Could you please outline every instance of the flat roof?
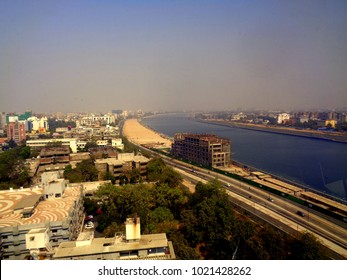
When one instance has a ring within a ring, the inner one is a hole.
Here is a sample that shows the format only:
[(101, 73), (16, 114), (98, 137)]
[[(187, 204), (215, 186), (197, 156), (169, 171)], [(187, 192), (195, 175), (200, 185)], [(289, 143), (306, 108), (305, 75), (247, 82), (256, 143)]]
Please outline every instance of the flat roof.
[(141, 239), (139, 241), (131, 242), (125, 242), (120, 240), (120, 238), (94, 238), (90, 244), (79, 246), (77, 241), (69, 241), (61, 243), (56, 249), (54, 256), (54, 258), (60, 258), (78, 256), (82, 256), (99, 254), (108, 253), (113, 253), (125, 251), (132, 251), (155, 248), (164, 247), (168, 247), (168, 241), (165, 233), (155, 234), (141, 235)]
[(98, 163), (105, 163), (115, 165), (122, 165), (126, 162), (125, 161), (116, 159), (117, 158), (107, 158), (105, 159), (96, 159), (95, 162)]
[(3, 227), (13, 226), (34, 224), (59, 221), (62, 221), (67, 218), (72, 207), (74, 207), (76, 199), (81, 195), (81, 188), (78, 186), (66, 188), (62, 197), (41, 201), (37, 205), (33, 211), (32, 215), (28, 218), (24, 218), (21, 212), (15, 210), (27, 205), (31, 205), (36, 201), (39, 196), (43, 195), (43, 188), (27, 188), (16, 190), (8, 190), (0, 192), (0, 232)]
[(42, 194), (32, 194), (32, 195), (27, 197), (26, 199), (22, 199), (14, 206), (14, 210), (16, 210), (33, 207), (36, 205), (42, 196)]
[(43, 148), (40, 153), (40, 156), (50, 156), (60, 154), (70, 154), (70, 150), (69, 147), (65, 146), (60, 146), (62, 147), (55, 147), (47, 148)]

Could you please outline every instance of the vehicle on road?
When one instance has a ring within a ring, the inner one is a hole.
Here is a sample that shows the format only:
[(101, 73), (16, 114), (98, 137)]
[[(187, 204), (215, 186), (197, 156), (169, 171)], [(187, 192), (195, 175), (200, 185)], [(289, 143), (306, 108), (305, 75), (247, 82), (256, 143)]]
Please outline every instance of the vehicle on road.
[(269, 196), (268, 201), (273, 202), (274, 202), (274, 199), (270, 197)]
[(299, 210), (295, 213), (298, 214), (298, 215), (303, 217), (306, 215), (301, 211)]

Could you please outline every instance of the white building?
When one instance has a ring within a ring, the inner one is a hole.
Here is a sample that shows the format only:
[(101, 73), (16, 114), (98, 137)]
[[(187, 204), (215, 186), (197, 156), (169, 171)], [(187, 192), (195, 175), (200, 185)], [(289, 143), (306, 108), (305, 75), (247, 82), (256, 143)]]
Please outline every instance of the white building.
[(290, 114), (286, 113), (282, 113), (278, 115), (277, 119), (277, 123), (280, 124), (285, 123), (283, 122), (290, 119)]
[(116, 139), (112, 139), (111, 142), (112, 147), (113, 147), (120, 150), (124, 150), (124, 144), (122, 143), (122, 139), (120, 138), (114, 138)]
[(62, 146), (68, 146), (70, 147), (72, 152), (75, 153), (77, 152), (77, 143), (79, 143), (81, 147), (82, 146), (84, 145), (85, 147), (84, 141), (79, 141), (75, 138), (63, 138), (59, 139), (46, 139), (28, 140), (26, 141), (26, 145), (30, 147), (39, 148), (47, 146), (47, 144), (52, 143), (56, 143), (61, 142)]
[(28, 126), (30, 127), (32, 131), (36, 131), (43, 130), (48, 131), (49, 129), (48, 121), (47, 117), (38, 118), (35, 116), (31, 116), (33, 117), (29, 117), (28, 120), (27, 120), (30, 125)]
[(108, 124), (110, 124), (115, 123), (116, 119), (114, 115), (112, 114), (107, 114), (98, 116), (93, 114), (92, 115), (84, 117), (79, 120), (79, 125), (88, 126), (92, 125), (96, 123), (101, 122)]

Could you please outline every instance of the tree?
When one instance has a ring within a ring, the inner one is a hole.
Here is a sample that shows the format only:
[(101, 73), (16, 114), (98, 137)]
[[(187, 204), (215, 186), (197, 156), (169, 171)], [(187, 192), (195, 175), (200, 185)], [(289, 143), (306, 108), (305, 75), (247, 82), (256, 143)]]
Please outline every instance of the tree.
[(8, 142), (8, 146), (11, 148), (14, 148), (18, 146), (16, 142), (12, 139), (11, 138)]
[(128, 175), (129, 177), (129, 183), (133, 184), (142, 182), (142, 177), (140, 172), (139, 169), (135, 168), (131, 170)]
[(83, 150), (84, 151), (88, 151), (89, 149), (98, 147), (99, 146), (95, 143), (97, 142), (90, 141), (88, 142), (87, 142)]
[(174, 188), (178, 187), (183, 180), (182, 176), (171, 167), (165, 167), (162, 171), (159, 181), (161, 183), (167, 184), (170, 188)]
[(148, 180), (153, 182), (159, 180), (163, 171), (166, 166), (162, 158), (157, 157), (150, 160), (147, 165), (147, 174)]
[(157, 184), (156, 185), (156, 186), (153, 190), (153, 196), (155, 199), (155, 203), (156, 207), (164, 207), (169, 209), (173, 213), (176, 218), (179, 218), (184, 207), (189, 201), (189, 197), (187, 192), (184, 189), (180, 188), (175, 188), (169, 187), (167, 184), (161, 183)]
[(64, 172), (64, 178), (68, 179), (71, 183), (78, 182), (83, 182), (94, 181), (98, 180), (98, 172), (96, 168), (92, 159), (88, 159), (82, 161), (78, 163), (77, 164), (75, 170), (74, 168), (73, 170), (71, 165), (66, 166)]
[(31, 148), (28, 146), (23, 146), (20, 151), (19, 154), (21, 158), (26, 159), (30, 158), (31, 154)]
[(130, 153), (134, 152), (134, 154), (137, 154), (139, 150), (137, 146), (131, 143), (127, 138), (128, 137), (123, 136), (121, 137), (122, 139), (122, 143), (124, 144), (124, 148), (123, 152)]
[(11, 186), (17, 188), (21, 186), (28, 185), (31, 179), (29, 173), (28, 167), (25, 164), (25, 159), (28, 155), (27, 151), (29, 150), (23, 146), (19, 146), (8, 150), (0, 154), (0, 183), (3, 189), (7, 187), (5, 186), (11, 184)]
[(183, 179), (179, 173), (175, 171), (172, 167), (168, 167), (161, 158), (153, 158), (155, 159), (151, 159), (147, 166), (147, 176), (148, 180), (153, 182), (158, 181), (160, 184), (164, 183), (173, 188), (179, 186)]
[(112, 184), (115, 184), (116, 180), (116, 178), (111, 174), (112, 173), (108, 171), (104, 174), (103, 179), (104, 180), (111, 180)]
[(225, 257), (225, 254), (221, 254), (222, 251), (227, 252), (224, 250), (232, 245), (232, 231), (235, 220), (233, 210), (228, 197), (221, 185), (218, 181), (212, 181), (207, 184), (197, 184), (195, 193), (192, 196), (190, 204), (190, 210), (182, 212), (184, 216), (182, 218), (184, 222), (183, 231), (188, 241), (199, 248), (200, 253), (204, 255), (204, 257), (209, 259)]
[(320, 242), (319, 242), (315, 236), (308, 232), (301, 233), (297, 241), (292, 245), (291, 259), (304, 260), (318, 260), (327, 259), (326, 253), (323, 247)]

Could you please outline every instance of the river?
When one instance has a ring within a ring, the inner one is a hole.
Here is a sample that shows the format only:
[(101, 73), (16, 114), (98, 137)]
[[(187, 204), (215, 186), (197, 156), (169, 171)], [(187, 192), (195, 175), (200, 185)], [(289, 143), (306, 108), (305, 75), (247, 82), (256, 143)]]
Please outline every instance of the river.
[(308, 188), (334, 196), (346, 200), (347, 194), (347, 144), (323, 140), (307, 138), (289, 135), (284, 135), (272, 133), (239, 128), (235, 128), (213, 124), (199, 122), (189, 118), (187, 114), (165, 114), (144, 118), (141, 122), (151, 128), (170, 137), (174, 137), (174, 134), (183, 132), (216, 134), (221, 137), (230, 138), (232, 145), (232, 159), (243, 164), (286, 179), (302, 185)]

